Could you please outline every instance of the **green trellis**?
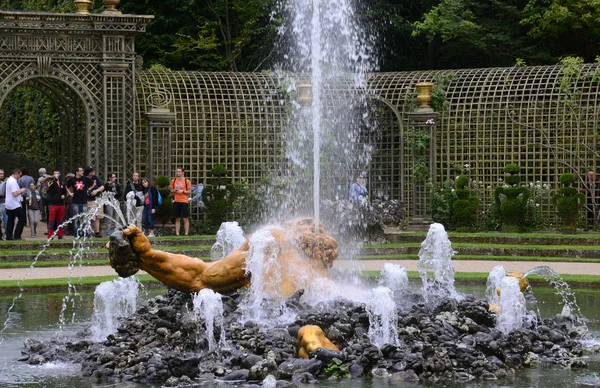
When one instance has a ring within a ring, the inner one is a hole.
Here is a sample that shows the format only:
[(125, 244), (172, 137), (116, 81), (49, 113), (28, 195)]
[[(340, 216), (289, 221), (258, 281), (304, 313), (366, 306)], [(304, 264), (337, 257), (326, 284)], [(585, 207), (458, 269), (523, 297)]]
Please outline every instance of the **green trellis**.
[[(550, 222), (556, 218), (548, 200), (562, 173), (570, 170), (583, 171), (596, 168), (597, 134), (597, 109), (600, 84), (595, 76), (599, 68), (596, 64), (581, 66), (580, 76), (571, 85), (579, 92), (568, 97), (559, 87), (564, 77), (561, 66), (519, 67), (373, 74), (369, 76), (370, 121), (377, 121), (380, 133), (376, 138), (369, 185), (372, 192), (391, 198), (404, 199), (409, 215), (412, 214), (412, 155), (403, 148), (406, 141), (404, 128), (409, 125), (408, 113), (414, 108), (414, 84), (423, 81), (435, 81), (442, 75), (454, 74), (446, 94), (447, 111), (441, 113), (436, 122), (435, 150), (436, 154), (435, 176), (437, 184), (456, 176), (456, 167), (468, 165), (468, 174), (485, 209), (489, 207), (494, 188), (499, 185), (505, 164), (517, 162), (523, 169), (523, 181), (546, 186), (549, 190), (540, 190), (542, 213)], [(252, 185), (276, 163), (283, 146), (282, 131), (288, 120), (289, 102), (275, 75), (268, 73), (214, 73), (159, 70), (137, 72), (137, 109), (139, 128), (144, 128), (147, 113), (151, 108), (147, 98), (158, 88), (168, 91), (173, 96), (167, 108), (175, 114), (171, 138), (171, 164), (186, 167), (192, 180), (206, 179), (211, 167), (217, 163), (226, 164), (234, 180), (247, 179)], [(147, 163), (147, 133), (141, 129), (136, 133), (137, 165), (143, 170)], [(346, 82), (328, 88), (331, 97), (336, 93), (349, 93)]]

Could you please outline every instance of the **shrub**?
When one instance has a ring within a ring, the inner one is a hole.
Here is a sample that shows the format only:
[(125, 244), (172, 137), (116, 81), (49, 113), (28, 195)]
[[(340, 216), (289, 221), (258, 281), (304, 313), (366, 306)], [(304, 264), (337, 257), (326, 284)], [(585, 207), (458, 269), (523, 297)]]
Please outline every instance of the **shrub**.
[[(155, 185), (159, 188), (169, 187), (170, 182), (169, 178), (163, 175), (160, 175), (155, 178)], [(162, 192), (161, 191), (161, 196), (162, 194), (164, 199), (164, 196)]]
[(452, 213), (453, 205), (457, 198), (455, 186), (455, 182), (452, 180), (447, 180), (442, 185), (434, 186), (432, 188), (432, 198), (430, 206), (430, 211), (433, 221), (444, 225), (447, 230), (453, 230), (454, 228)]
[(222, 164), (216, 164), (211, 170), (211, 176), (202, 192), (202, 199), (205, 205), (209, 222), (209, 229), (216, 232), (222, 223), (226, 221), (231, 209), (231, 205), (229, 199), (231, 185), (230, 184), (230, 180), (228, 177), (227, 179), (228, 171)]
[(452, 221), (457, 230), (465, 231), (467, 230), (471, 230), (476, 226), (477, 220), (477, 212), (479, 208), (479, 202), (477, 198), (473, 196), (471, 190), (468, 189), (469, 179), (467, 176), (463, 175), (456, 180), (456, 195), (457, 199), (452, 203)]
[(169, 222), (173, 214), (173, 201), (170, 195), (170, 187), (159, 187), (158, 190), (161, 195), (163, 200), (162, 205), (158, 206), (155, 217), (157, 221), (158, 221), (164, 226)]
[(586, 198), (584, 194), (577, 191), (577, 188), (571, 186), (576, 180), (575, 174), (565, 173), (560, 176), (559, 181), (565, 186), (559, 188), (557, 193), (552, 196), (552, 201), (556, 208), (558, 216), (567, 230), (572, 232), (575, 231), (576, 225), (580, 212), (584, 205)]
[(515, 164), (510, 164), (504, 167), (506, 186), (499, 187), (494, 191), (495, 215), (498, 219), (498, 223), (503, 229), (508, 230), (515, 228), (519, 231), (525, 231), (527, 228), (526, 222), (527, 206), (530, 195), (529, 190), (525, 187), (519, 187), (520, 177), (518, 174), (521, 168)]

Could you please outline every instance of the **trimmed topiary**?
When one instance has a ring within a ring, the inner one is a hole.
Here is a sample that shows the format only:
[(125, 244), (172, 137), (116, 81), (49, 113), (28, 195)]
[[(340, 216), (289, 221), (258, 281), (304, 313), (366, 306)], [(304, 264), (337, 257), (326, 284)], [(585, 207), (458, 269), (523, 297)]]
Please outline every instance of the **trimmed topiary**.
[(519, 174), (521, 169), (520, 166), (515, 163), (512, 163), (505, 166), (504, 169), (505, 174), (511, 174), (509, 175)]
[(458, 177), (455, 183), (456, 190), (455, 190), (457, 199), (452, 203), (452, 221), (458, 231), (470, 231), (476, 226), (477, 218), (477, 214), (479, 206), (479, 202), (477, 198), (471, 195), (471, 190), (467, 189), (469, 182), (469, 178), (463, 175)]
[(577, 188), (572, 186), (576, 181), (576, 176), (571, 173), (565, 173), (560, 176), (559, 181), (565, 186), (559, 188), (557, 193), (552, 196), (552, 201), (556, 208), (558, 217), (560, 218), (567, 232), (574, 232), (576, 229), (576, 225), (581, 211), (585, 203), (586, 198), (583, 193), (578, 192)]
[(497, 187), (494, 193), (494, 200), (497, 211), (497, 215), (500, 226), (505, 230), (511, 230), (515, 228), (519, 231), (523, 231), (526, 229), (525, 220), (527, 202), (530, 196), (530, 192), (527, 188), (518, 186), (520, 182), (520, 167), (516, 164), (512, 163), (504, 167), (505, 177), (505, 183), (511, 187)]
[(563, 173), (559, 178), (560, 183), (564, 185), (570, 185), (574, 184), (577, 180), (577, 178), (575, 174), (569, 173)]
[[(160, 175), (155, 178), (155, 185), (159, 188), (168, 187), (170, 182), (169, 178), (168, 177), (163, 175)], [(161, 194), (162, 196), (162, 191)]]
[(227, 176), (229, 172), (225, 166), (221, 164), (217, 164), (210, 170), (211, 178), (209, 178), (207, 184), (202, 192), (202, 198), (206, 208), (209, 222), (209, 231), (216, 231), (223, 222), (227, 221), (227, 218), (231, 211), (231, 204), (229, 200), (231, 184), (230, 180)]

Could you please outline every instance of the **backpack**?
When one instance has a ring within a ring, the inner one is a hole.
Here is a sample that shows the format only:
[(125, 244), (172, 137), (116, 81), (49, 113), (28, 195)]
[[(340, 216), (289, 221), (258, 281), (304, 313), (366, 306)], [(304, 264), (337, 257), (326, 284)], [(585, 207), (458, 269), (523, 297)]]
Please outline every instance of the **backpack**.
[(144, 201), (145, 199), (142, 191), (137, 191), (134, 186), (133, 183), (130, 183), (131, 191), (133, 191), (135, 195), (135, 201), (136, 199), (135, 206), (138, 207), (142, 206), (144, 205)]
[(159, 206), (162, 205), (163, 202), (161, 193), (159, 193), (161, 192), (157, 190), (158, 204)]
[[(186, 178), (185, 180), (186, 190), (189, 191), (191, 190), (191, 182), (190, 180)], [(172, 178), (170, 183), (170, 187), (172, 190), (176, 188), (175, 187), (174, 184), (176, 179), (174, 178)], [(170, 197), (174, 197), (174, 195), (171, 191)]]
[(1, 182), (0, 183), (0, 197), (6, 197), (6, 180)]

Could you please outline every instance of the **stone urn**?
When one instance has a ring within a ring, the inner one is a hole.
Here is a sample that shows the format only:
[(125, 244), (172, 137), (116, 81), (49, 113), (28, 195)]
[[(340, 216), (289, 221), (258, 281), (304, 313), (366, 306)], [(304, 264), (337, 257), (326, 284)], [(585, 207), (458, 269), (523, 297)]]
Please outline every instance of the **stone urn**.
[(109, 14), (120, 14), (122, 13), (118, 10), (116, 8), (120, 2), (120, 0), (103, 0), (103, 3), (106, 8), (106, 10), (102, 13)]
[(93, 4), (92, 0), (74, 0), (74, 4), (76, 9), (76, 13), (79, 14), (90, 14), (90, 10), (93, 5)]
[(311, 106), (312, 102), (312, 85), (303, 83), (297, 85), (298, 97), (298, 101), (302, 107), (307, 107)]
[(431, 82), (420, 82), (416, 84), (417, 100), (420, 104), (417, 111), (422, 113), (429, 112), (434, 112), (430, 105), (431, 99), (431, 92), (435, 84)]

